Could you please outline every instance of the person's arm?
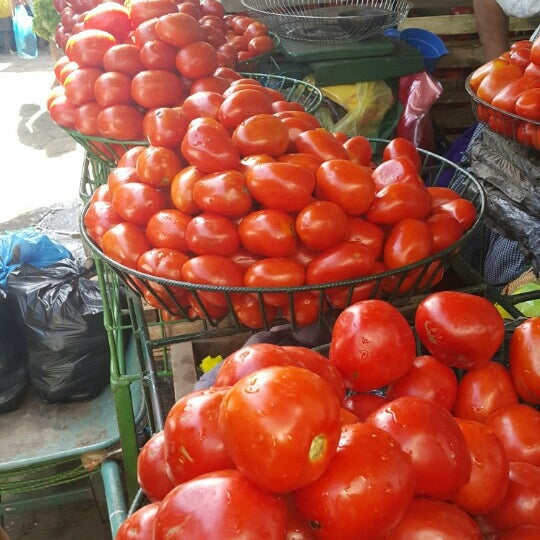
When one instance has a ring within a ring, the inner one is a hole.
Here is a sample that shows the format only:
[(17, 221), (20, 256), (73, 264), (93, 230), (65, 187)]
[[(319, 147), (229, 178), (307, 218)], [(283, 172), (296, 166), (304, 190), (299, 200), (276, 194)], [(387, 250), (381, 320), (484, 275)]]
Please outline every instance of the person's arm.
[(484, 53), (487, 61), (496, 58), (509, 49), (508, 35), (509, 29), (509, 21), (508, 17), (503, 10), (495, 0), (473, 0), (473, 6), (477, 30)]

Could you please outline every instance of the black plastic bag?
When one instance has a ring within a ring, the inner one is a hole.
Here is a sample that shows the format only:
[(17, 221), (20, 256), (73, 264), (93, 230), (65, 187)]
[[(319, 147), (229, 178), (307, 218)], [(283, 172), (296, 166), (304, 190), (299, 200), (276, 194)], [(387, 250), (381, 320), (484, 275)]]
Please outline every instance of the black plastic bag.
[(27, 369), (27, 357), (22, 333), (13, 314), (13, 308), (7, 296), (0, 289), (0, 413), (13, 411), (20, 405), (29, 381)]
[(85, 277), (85, 269), (78, 267), (76, 262), (71, 259), (65, 259), (41, 269), (26, 264), (10, 274), (7, 281), (8, 293), (17, 307), (16, 311), (25, 335), (28, 352), (28, 367), (31, 384), (43, 400), (51, 403), (90, 400), (98, 395), (109, 382), (109, 352), (107, 336), (103, 324), (103, 305), (98, 283)]

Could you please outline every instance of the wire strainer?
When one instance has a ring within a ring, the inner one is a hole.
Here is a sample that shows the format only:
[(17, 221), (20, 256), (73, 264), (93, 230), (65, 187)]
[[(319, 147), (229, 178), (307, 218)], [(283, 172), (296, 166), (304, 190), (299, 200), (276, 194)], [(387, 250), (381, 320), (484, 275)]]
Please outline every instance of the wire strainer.
[(241, 0), (249, 15), (265, 24), (273, 32), (279, 36), (293, 40), (318, 43), (338, 43), (359, 41), (380, 33), (404, 20), (412, 6), (410, 2), (402, 0)]

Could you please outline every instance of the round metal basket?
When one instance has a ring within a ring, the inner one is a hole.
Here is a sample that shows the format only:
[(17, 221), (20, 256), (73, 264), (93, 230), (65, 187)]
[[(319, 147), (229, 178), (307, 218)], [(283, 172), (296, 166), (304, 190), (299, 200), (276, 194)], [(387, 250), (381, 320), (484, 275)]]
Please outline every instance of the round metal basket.
[[(86, 207), (83, 211), (81, 219), (81, 234), (88, 247), (111, 267), (130, 288), (146, 299), (151, 298), (153, 306), (175, 317), (190, 321), (201, 319), (214, 328), (222, 328), (224, 323), (237, 329), (247, 330), (238, 318), (233, 306), (233, 300), (236, 295), (248, 293), (256, 297), (261, 318), (261, 328), (267, 329), (275, 324), (277, 319), (268, 320), (264, 303), (264, 295), (270, 293), (282, 293), (286, 295), (291, 316), (288, 321), (294, 328), (298, 325), (294, 315), (294, 305), (296, 293), (309, 291), (318, 297), (318, 325), (326, 325), (336, 315), (336, 309), (329, 303), (328, 292), (340, 286), (345, 291), (346, 300), (340, 309), (351, 303), (355, 287), (360, 284), (370, 284), (370, 297), (383, 299), (398, 305), (409, 304), (414, 296), (428, 294), (441, 274), (479, 226), (483, 217), (485, 205), (484, 191), (475, 177), (448, 160), (427, 151), (419, 150), (423, 158), (422, 176), (427, 185), (443, 185), (448, 186), (473, 203), (477, 212), (476, 221), (460, 240), (443, 251), (408, 266), (352, 280), (287, 288), (268, 288), (224, 287), (167, 280), (145, 274), (124, 266), (106, 256), (88, 235), (82, 223)], [(204, 297), (209, 293), (224, 295), (227, 307), (227, 313), (218, 317), (212, 316), (206, 307)], [(194, 318), (188, 309), (176, 300), (179, 288), (189, 293), (197, 304), (200, 316)], [(375, 138), (372, 143), (379, 154), (388, 141)]]
[(280, 44), (280, 40), (279, 36), (274, 33), (269, 32), (269, 36), (273, 39), (274, 45), (272, 50), (260, 55), (254, 56), (237, 62), (235, 68), (238, 72), (259, 72), (261, 71), (260, 67), (268, 62), (276, 52)]
[(397, 25), (406, 18), (412, 6), (410, 2), (403, 0), (338, 0), (330, 2), (323, 0), (241, 0), (249, 15), (265, 24), (271, 31), (279, 36), (293, 40), (320, 43), (338, 43), (359, 41), (380, 33), (389, 28)]
[(492, 131), (506, 138), (514, 140), (524, 146), (540, 150), (540, 122), (528, 119), (501, 109), (490, 104), (479, 98), (472, 89), (470, 85), (471, 74), (465, 81), (465, 88), (471, 99), (471, 103), (474, 115), (478, 122), (483, 124)]

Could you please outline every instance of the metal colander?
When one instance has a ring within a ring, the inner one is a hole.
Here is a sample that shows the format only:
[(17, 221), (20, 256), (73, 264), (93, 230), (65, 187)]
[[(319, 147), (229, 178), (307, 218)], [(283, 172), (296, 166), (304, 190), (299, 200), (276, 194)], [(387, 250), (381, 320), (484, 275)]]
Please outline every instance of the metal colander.
[(402, 0), (337, 0), (333, 1), (315, 0), (241, 0), (249, 15), (263, 23), (278, 36), (298, 41), (321, 43), (338, 43), (359, 41), (378, 34), (391, 27), (398, 25), (407, 15), (412, 6), (410, 2)]

